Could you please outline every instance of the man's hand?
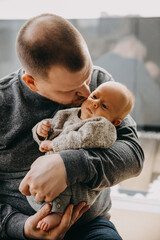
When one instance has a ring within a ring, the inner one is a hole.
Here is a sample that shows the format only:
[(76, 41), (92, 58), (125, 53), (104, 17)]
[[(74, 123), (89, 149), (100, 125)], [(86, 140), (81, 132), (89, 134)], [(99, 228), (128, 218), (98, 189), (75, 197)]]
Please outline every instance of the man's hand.
[(46, 120), (43, 120), (38, 124), (37, 129), (37, 133), (40, 137), (44, 137), (44, 138), (48, 137), (48, 133), (51, 127), (51, 123), (50, 122)]
[(52, 229), (49, 231), (45, 231), (38, 229), (37, 230), (37, 226), (38, 222), (48, 215), (50, 211), (51, 207), (49, 204), (45, 204), (37, 213), (27, 219), (24, 226), (24, 235), (28, 238), (40, 239), (59, 240), (63, 239), (65, 235), (68, 230), (82, 215), (85, 212), (89, 209), (89, 206), (85, 206), (85, 204), (86, 203), (82, 202), (80, 204), (76, 206), (74, 210), (73, 209), (73, 205), (69, 205), (64, 214), (60, 223), (56, 228)]
[(45, 200), (43, 201), (49, 202), (56, 198), (61, 193), (65, 190), (67, 186), (66, 179), (66, 172), (64, 164), (62, 159), (59, 154), (54, 154), (50, 155), (47, 155), (39, 157), (31, 166), (30, 170), (22, 181), (20, 185), (19, 189), (21, 193), (27, 196), (31, 195), (35, 197), (35, 200), (39, 202)]

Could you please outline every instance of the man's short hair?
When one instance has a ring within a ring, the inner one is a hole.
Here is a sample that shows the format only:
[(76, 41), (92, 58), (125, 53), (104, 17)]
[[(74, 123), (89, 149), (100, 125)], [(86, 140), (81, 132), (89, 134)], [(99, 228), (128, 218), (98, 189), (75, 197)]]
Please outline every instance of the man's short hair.
[(83, 68), (86, 63), (86, 50), (87, 46), (84, 40), (81, 35), (71, 23), (63, 18), (59, 16), (52, 14), (42, 14), (31, 19), (26, 22), (22, 27), (19, 32), (17, 37), (16, 44), (17, 54), (21, 63), (25, 70), (29, 71), (30, 74), (38, 74), (43, 76), (47, 76), (48, 71), (52, 65), (60, 65), (73, 72), (79, 71)]

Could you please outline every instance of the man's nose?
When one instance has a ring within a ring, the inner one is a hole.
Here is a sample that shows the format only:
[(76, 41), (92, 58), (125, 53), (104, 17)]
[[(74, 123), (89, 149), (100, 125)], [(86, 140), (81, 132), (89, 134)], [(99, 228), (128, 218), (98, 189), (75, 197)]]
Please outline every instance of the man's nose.
[(99, 104), (99, 100), (95, 99), (93, 100), (92, 101), (92, 105), (94, 108), (98, 108)]
[(90, 91), (89, 87), (86, 83), (84, 84), (77, 90), (76, 95), (79, 96), (86, 98), (90, 95)]

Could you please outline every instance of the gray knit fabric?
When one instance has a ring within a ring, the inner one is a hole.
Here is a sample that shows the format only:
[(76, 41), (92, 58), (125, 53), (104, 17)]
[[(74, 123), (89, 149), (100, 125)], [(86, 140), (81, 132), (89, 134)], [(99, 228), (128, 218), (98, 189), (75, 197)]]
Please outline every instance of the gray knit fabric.
[[(61, 110), (56, 113), (53, 119), (47, 119), (52, 125), (52, 131), (47, 139), (52, 140), (53, 146), (53, 152), (59, 152), (63, 150), (71, 149), (88, 148), (107, 148), (111, 146), (115, 142), (116, 138), (116, 129), (113, 124), (103, 117), (89, 118), (90, 119), (81, 120), (78, 116), (80, 108), (73, 108), (69, 109)], [(33, 136), (36, 142), (40, 145), (41, 141), (36, 134), (36, 130), (39, 123), (33, 128)]]

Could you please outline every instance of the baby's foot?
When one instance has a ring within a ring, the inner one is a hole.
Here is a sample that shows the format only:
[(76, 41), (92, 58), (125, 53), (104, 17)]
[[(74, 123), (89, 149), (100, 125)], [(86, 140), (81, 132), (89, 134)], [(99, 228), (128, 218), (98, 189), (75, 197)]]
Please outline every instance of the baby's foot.
[(50, 214), (44, 218), (40, 221), (38, 222), (37, 227), (37, 228), (42, 230), (45, 231), (50, 231), (48, 230), (55, 228), (58, 224), (59, 226), (59, 224), (61, 220), (62, 214), (57, 213), (54, 213)]

